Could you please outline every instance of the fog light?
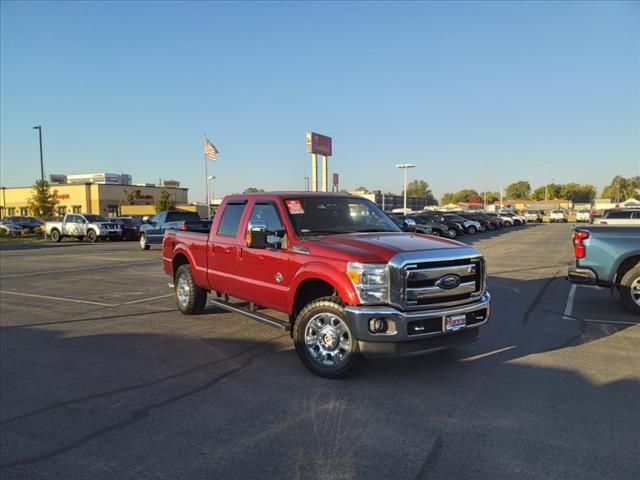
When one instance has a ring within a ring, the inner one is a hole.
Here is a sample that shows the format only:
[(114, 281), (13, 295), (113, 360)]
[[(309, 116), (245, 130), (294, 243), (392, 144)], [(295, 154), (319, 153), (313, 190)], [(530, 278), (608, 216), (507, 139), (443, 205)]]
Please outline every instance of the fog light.
[(369, 322), (369, 328), (371, 332), (372, 333), (383, 333), (387, 331), (388, 327), (387, 321), (383, 318), (377, 318), (375, 319), (371, 319)]

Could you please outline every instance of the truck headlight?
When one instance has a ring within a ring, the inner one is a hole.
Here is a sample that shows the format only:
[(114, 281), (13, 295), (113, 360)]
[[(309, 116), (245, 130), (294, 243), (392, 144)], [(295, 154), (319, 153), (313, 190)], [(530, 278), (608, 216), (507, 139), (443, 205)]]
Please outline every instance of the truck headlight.
[(352, 262), (348, 262), (346, 272), (355, 287), (362, 304), (371, 304), (388, 303), (388, 273), (387, 264), (372, 264)]

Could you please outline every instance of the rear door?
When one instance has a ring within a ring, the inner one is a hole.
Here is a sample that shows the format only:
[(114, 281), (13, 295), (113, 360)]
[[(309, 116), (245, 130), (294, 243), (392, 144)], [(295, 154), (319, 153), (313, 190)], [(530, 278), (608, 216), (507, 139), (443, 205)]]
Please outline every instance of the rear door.
[(254, 222), (263, 222), (267, 224), (267, 229), (273, 232), (282, 232), (278, 235), (272, 235), (266, 239), (273, 246), (265, 249), (247, 248), (245, 243), (242, 247), (242, 259), (239, 272), (239, 294), (242, 298), (259, 305), (281, 311), (287, 311), (286, 300), (291, 281), (289, 264), (288, 260), (289, 256), (283, 246), (286, 247), (285, 228), (279, 209), (274, 201), (258, 199), (251, 207), (248, 225)]
[(163, 225), (165, 221), (166, 217), (166, 213), (163, 212), (156, 215), (152, 218), (148, 227), (145, 232), (147, 238), (147, 242), (151, 244), (156, 244), (161, 243), (164, 234)]
[(234, 199), (227, 202), (223, 207), (219, 222), (215, 225), (216, 231), (212, 232), (208, 243), (207, 268), (207, 276), (209, 284), (213, 290), (233, 296), (238, 296), (242, 290), (239, 283), (239, 271), (242, 260), (242, 248), (244, 244), (244, 230), (240, 225), (246, 225), (246, 213), (247, 199)]

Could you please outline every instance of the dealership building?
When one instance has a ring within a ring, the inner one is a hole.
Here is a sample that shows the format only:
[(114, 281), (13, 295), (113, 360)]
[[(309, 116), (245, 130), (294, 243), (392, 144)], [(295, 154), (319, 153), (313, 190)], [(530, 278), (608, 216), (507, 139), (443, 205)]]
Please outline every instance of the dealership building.
[[(68, 213), (89, 213), (112, 217), (134, 213), (147, 214), (155, 213), (154, 203), (159, 199), (161, 190), (165, 190), (175, 199), (177, 206), (191, 207), (188, 203), (188, 189), (180, 187), (177, 181), (166, 181), (161, 187), (154, 184), (131, 184), (131, 176), (126, 174), (103, 174), (61, 175), (50, 175), (51, 185), (50, 190), (57, 199), (56, 214), (61, 215)], [(28, 199), (33, 193), (33, 186), (26, 187), (1, 187), (0, 192), (0, 217), (18, 215), (30, 215), (28, 207)]]

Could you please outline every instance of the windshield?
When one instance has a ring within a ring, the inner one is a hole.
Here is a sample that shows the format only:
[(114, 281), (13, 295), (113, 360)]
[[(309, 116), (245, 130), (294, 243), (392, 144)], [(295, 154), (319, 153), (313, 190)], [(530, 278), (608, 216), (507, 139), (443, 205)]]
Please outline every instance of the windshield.
[(366, 199), (355, 197), (302, 197), (283, 201), (294, 229), (298, 236), (310, 236), (366, 232), (400, 232), (401, 230), (388, 216), (373, 203)]
[(97, 222), (106, 222), (108, 221), (106, 218), (99, 215), (95, 215), (87, 214), (88, 215), (84, 215), (84, 216), (88, 222), (92, 223)]
[(444, 216), (446, 217), (445, 218), (449, 219), (450, 221), (463, 222), (465, 219), (458, 215), (452, 214), (448, 214)]

